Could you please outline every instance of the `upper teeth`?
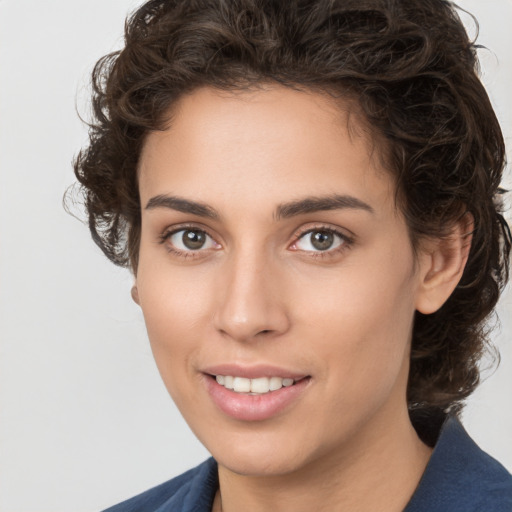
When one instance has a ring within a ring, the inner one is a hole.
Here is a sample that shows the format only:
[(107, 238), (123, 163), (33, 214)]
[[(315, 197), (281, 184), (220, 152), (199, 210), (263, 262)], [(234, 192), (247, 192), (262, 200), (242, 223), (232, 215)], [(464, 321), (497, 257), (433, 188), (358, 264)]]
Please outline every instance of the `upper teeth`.
[(252, 379), (240, 377), (217, 375), (216, 380), (218, 383), (226, 388), (236, 392), (245, 393), (263, 394), (272, 391), (279, 390), (282, 386), (286, 387), (294, 384), (294, 379), (290, 378), (272, 377), (263, 377)]

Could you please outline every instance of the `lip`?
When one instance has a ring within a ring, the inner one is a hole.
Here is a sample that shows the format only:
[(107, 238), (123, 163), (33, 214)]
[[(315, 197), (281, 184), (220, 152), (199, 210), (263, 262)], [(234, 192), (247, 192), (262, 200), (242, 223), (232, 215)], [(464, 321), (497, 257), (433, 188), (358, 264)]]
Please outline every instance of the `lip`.
[(295, 380), (299, 380), (308, 376), (307, 374), (295, 372), (272, 365), (263, 365), (243, 366), (232, 364), (220, 364), (218, 365), (210, 366), (201, 370), (203, 373), (216, 376), (217, 375), (226, 375), (242, 377), (252, 379), (262, 377), (272, 377), (291, 378)]
[[(203, 374), (205, 387), (211, 399), (220, 410), (229, 417), (242, 421), (262, 421), (270, 419), (291, 407), (298, 402), (311, 381), (310, 377), (281, 369), (273, 366), (241, 367), (230, 365), (221, 365), (208, 368)], [(259, 395), (252, 395), (234, 392), (217, 383), (213, 375), (230, 375), (251, 378), (277, 376), (285, 378), (292, 378), (298, 381), (294, 385)]]

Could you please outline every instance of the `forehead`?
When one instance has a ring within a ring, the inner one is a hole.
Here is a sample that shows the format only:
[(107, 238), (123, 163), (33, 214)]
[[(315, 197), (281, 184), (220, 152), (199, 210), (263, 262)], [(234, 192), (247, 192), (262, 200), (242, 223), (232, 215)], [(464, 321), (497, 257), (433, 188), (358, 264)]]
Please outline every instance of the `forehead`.
[(334, 98), (318, 92), (301, 91), (281, 86), (266, 86), (257, 89), (238, 91), (220, 91), (209, 88), (201, 88), (180, 99), (171, 111), (167, 130), (150, 133), (145, 141), (139, 165), (139, 181), (142, 202), (157, 193), (177, 193), (209, 202), (214, 193), (217, 200), (243, 198), (260, 199), (262, 206), (270, 200), (281, 201), (298, 196), (337, 193), (389, 195), (394, 198), (394, 184), (391, 174), (383, 168), (379, 143), (368, 128), (353, 101)]

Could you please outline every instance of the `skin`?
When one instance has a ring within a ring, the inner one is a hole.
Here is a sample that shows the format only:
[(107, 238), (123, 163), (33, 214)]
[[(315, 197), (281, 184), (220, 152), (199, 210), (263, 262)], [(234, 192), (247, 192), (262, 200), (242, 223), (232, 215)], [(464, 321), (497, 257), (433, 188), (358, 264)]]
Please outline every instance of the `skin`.
[[(435, 311), (451, 293), (464, 267), (464, 247), (456, 235), (446, 248), (438, 240), (424, 246), (415, 258), (404, 219), (394, 202), (394, 183), (391, 173), (384, 169), (360, 121), (331, 99), (317, 93), (300, 92), (279, 86), (266, 86), (256, 90), (231, 93), (202, 88), (179, 100), (168, 130), (148, 134), (138, 168), (143, 222), (134, 296), (143, 311), (154, 356), (165, 385), (193, 431), (219, 463), (220, 488), (213, 510), (277, 511), (402, 510), (413, 493), (432, 451), (418, 439), (407, 414), (406, 391), (413, 316), (416, 309), (426, 313)], [(205, 367), (226, 363), (243, 365), (270, 364), (308, 376), (309, 382), (297, 400), (279, 413), (264, 421), (242, 421), (226, 415), (213, 402), (205, 385)], [(332, 197), (334, 193), (367, 204), (279, 216), (280, 205), (308, 198)], [(182, 232), (170, 237), (169, 233), (189, 228), (207, 233), (205, 246), (195, 251), (180, 245)], [(178, 211), (175, 203), (153, 200), (164, 195), (207, 206), (216, 217), (205, 216), (203, 211)], [(320, 251), (311, 244), (311, 230), (335, 230), (333, 249)]]

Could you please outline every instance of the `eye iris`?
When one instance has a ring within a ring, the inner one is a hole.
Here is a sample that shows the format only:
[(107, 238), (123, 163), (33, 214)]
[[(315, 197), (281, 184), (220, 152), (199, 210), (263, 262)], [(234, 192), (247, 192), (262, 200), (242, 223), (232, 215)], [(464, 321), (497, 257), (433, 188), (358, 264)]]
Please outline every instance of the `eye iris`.
[(185, 247), (189, 249), (194, 250), (200, 249), (204, 246), (206, 239), (205, 233), (199, 231), (187, 230), (183, 232), (182, 241)]
[(327, 250), (333, 246), (334, 240), (334, 234), (326, 231), (317, 231), (312, 233), (311, 234), (311, 243), (314, 248), (318, 250), (323, 251)]

